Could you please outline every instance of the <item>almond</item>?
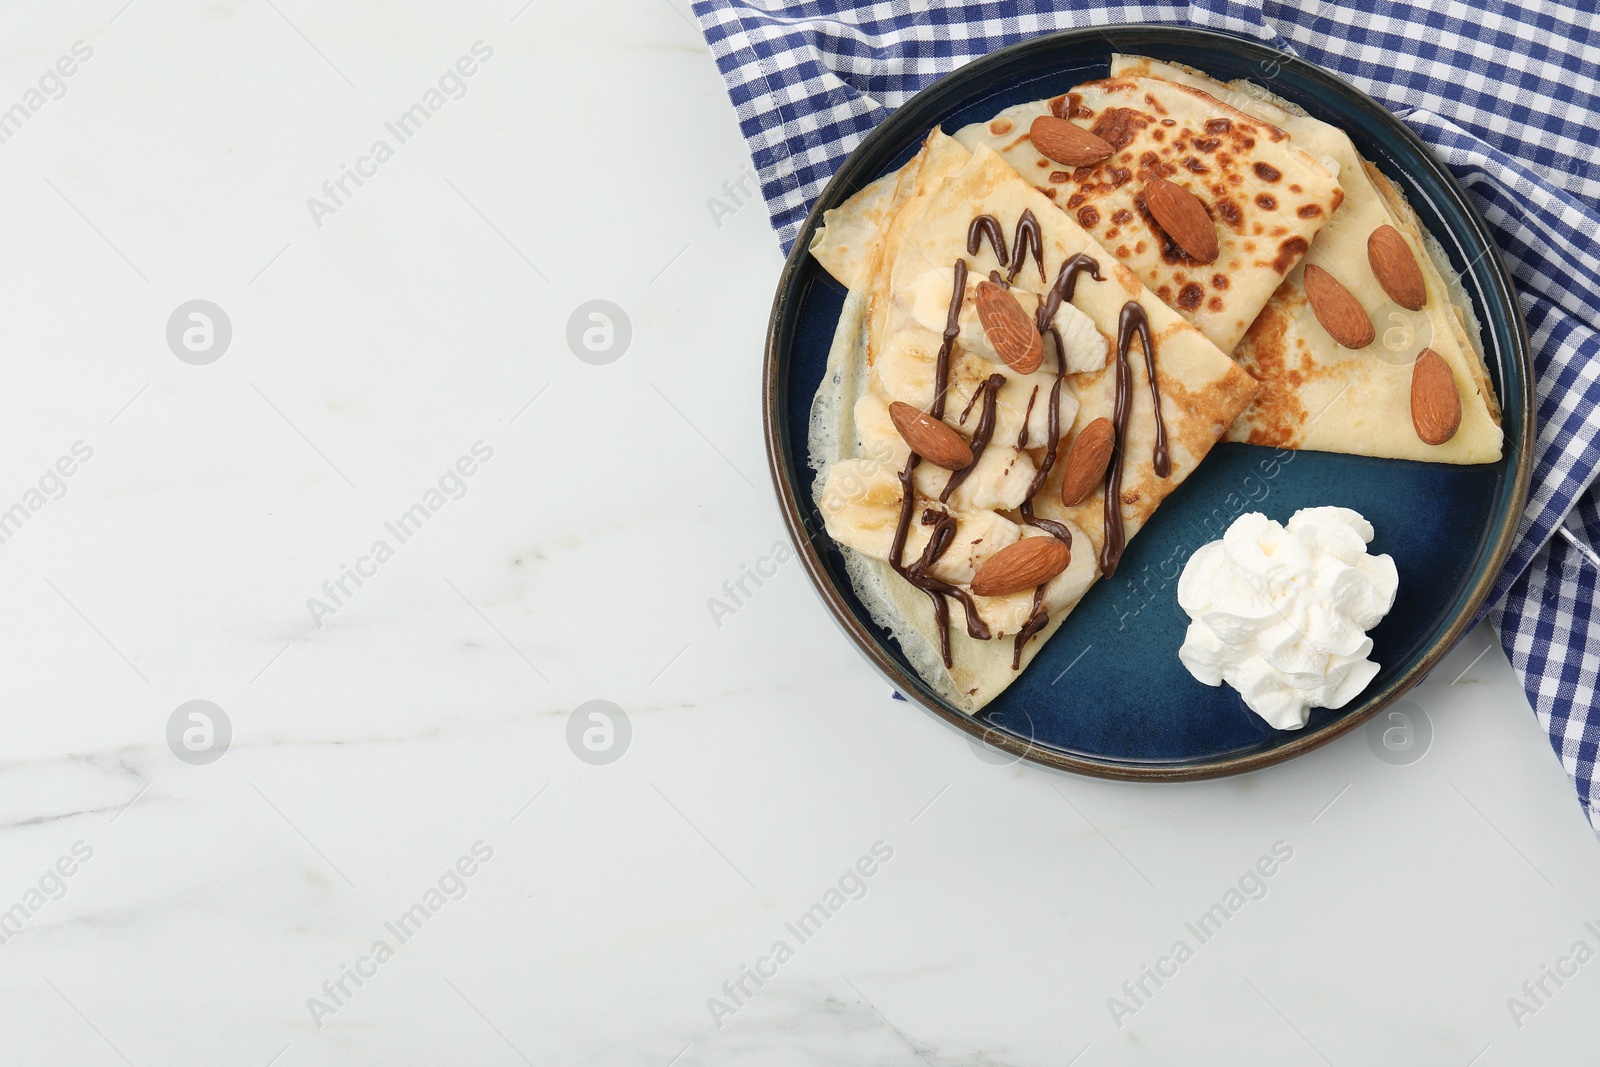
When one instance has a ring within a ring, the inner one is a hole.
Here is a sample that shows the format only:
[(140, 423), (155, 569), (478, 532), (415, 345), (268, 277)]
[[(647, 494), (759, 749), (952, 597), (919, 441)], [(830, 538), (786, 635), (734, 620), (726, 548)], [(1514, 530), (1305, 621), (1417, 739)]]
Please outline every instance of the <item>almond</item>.
[(1423, 275), (1410, 246), (1395, 227), (1385, 224), (1375, 229), (1369, 237), (1367, 245), (1370, 265), (1376, 279), (1389, 297), (1398, 304), (1412, 311), (1420, 311), (1427, 301), (1427, 290)]
[(1326, 271), (1316, 265), (1306, 265), (1304, 272), (1304, 287), (1313, 312), (1321, 325), (1338, 344), (1349, 349), (1361, 349), (1372, 343), (1375, 335), (1370, 318), (1365, 310), (1345, 286)]
[(1411, 394), (1411, 409), (1413, 422), (1418, 436), (1423, 442), (1432, 445), (1440, 445), (1450, 440), (1458, 430), (1462, 414), (1460, 399), (1451, 370), (1442, 358), (1430, 348), (1424, 348), (1414, 364)]
[(1069, 507), (1080, 503), (1099, 485), (1105, 474), (1112, 454), (1114, 439), (1114, 427), (1109, 419), (1101, 417), (1094, 420), (1079, 431), (1064, 462), (1061, 490), (1062, 504)]
[(1212, 263), (1218, 258), (1219, 250), (1215, 227), (1202, 202), (1187, 189), (1158, 177), (1151, 177), (1144, 186), (1145, 205), (1159, 226), (1191, 259), (1204, 264)]
[(1036, 149), (1050, 160), (1072, 167), (1086, 166), (1100, 162), (1110, 157), (1115, 151), (1110, 144), (1095, 134), (1061, 118), (1041, 115), (1033, 120), (1030, 130), (1030, 137)]
[(953, 471), (964, 468), (972, 463), (973, 453), (968, 441), (958, 432), (943, 422), (906, 403), (896, 401), (889, 404), (889, 412), (896, 429), (913, 452), (934, 465)]
[(988, 341), (1003, 361), (1019, 374), (1030, 374), (1041, 366), (1043, 349), (1041, 336), (1033, 320), (1010, 291), (990, 281), (983, 281), (976, 287), (975, 302), (978, 315)]
[(1062, 541), (1052, 536), (1024, 537), (995, 553), (980, 566), (971, 583), (972, 593), (984, 597), (1002, 596), (1036, 587), (1048, 581), (1066, 569), (1071, 559), (1071, 549)]

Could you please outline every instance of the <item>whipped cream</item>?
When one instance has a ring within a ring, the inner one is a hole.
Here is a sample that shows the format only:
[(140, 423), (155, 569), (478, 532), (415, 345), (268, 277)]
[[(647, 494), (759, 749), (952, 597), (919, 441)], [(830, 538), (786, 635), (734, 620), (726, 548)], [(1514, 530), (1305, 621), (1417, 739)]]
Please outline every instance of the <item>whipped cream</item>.
[(1392, 608), (1399, 582), (1394, 562), (1389, 555), (1369, 556), (1365, 548), (1375, 535), (1372, 525), (1356, 511), (1335, 506), (1301, 509), (1284, 526), (1256, 512), (1238, 516), (1220, 540), (1207, 543), (1191, 556), (1178, 583), (1178, 603), (1192, 620), (1178, 656), (1196, 679), (1210, 687), (1226, 682), (1239, 692), (1248, 708), (1278, 730), (1304, 727), (1311, 707), (1340, 708), (1365, 689), (1380, 667), (1367, 657), (1373, 644), (1366, 635)]

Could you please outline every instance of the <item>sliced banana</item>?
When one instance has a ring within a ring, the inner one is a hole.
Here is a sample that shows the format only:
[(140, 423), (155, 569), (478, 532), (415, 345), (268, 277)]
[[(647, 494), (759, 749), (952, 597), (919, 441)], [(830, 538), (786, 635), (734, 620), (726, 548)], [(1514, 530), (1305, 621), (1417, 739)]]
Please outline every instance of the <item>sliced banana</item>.
[[(1062, 301), (1051, 323), (1060, 332), (1066, 351), (1066, 365), (1068, 374), (1096, 371), (1104, 367), (1109, 357), (1111, 341), (1100, 332), (1090, 317), (1070, 302)], [(940, 267), (930, 269), (916, 279), (911, 290), (910, 315), (917, 325), (942, 337), (954, 280), (954, 268)], [(963, 352), (1003, 366), (1003, 362), (988, 340), (976, 311), (974, 295), (982, 276), (969, 273), (958, 322), (960, 329), (958, 344)], [(1030, 317), (1036, 316), (1042, 298), (1039, 294), (1016, 287), (1012, 293)]]
[[(1037, 467), (1030, 455), (1000, 441), (992, 441), (971, 471), (951, 495), (947, 503), (952, 510), (961, 511), (976, 508), (1014, 510), (1023, 504)], [(864, 455), (893, 455), (901, 467), (910, 451), (894, 424), (885, 401), (873, 393), (865, 393), (857, 401), (853, 412)], [(921, 463), (914, 474), (918, 494), (931, 499), (938, 499), (952, 473), (930, 463)]]
[(1098, 328), (1089, 316), (1069, 302), (1063, 301), (1051, 322), (1060, 333), (1065, 349), (1065, 361), (1068, 374), (1097, 371), (1103, 368), (1109, 359), (1111, 342)]
[[(827, 531), (835, 541), (877, 559), (889, 561), (900, 510), (899, 469), (875, 460), (851, 459), (831, 464), (820, 502)], [(975, 508), (953, 513), (957, 524), (952, 541), (930, 570), (932, 577), (968, 589), (979, 568), (993, 555), (1023, 537), (1052, 536), (1037, 529), (1020, 525), (991, 509)], [(1074, 536), (1072, 558), (1069, 567), (1046, 584), (1042, 607), (1053, 614), (1078, 601), (1099, 572), (1090, 540), (1072, 523), (1064, 522)], [(1000, 597), (973, 597), (980, 617), (996, 637), (1016, 634), (1026, 623), (1033, 610), (1033, 590), (1026, 590)], [(921, 522), (924, 511), (942, 509), (920, 494), (903, 550), (907, 563), (921, 556), (931, 536), (931, 528)], [(952, 599), (953, 621), (965, 627), (964, 612), (957, 597)]]
[[(953, 510), (962, 511), (974, 508), (1004, 510), (1015, 510), (1027, 499), (1027, 491), (1035, 476), (1036, 466), (1031, 456), (1010, 445), (990, 443), (972, 470), (949, 497), (948, 504)], [(919, 493), (937, 498), (944, 490), (948, 476), (938, 468), (925, 464), (919, 466), (915, 476)]]
[(955, 514), (957, 524), (953, 540), (931, 569), (932, 576), (950, 583), (968, 587), (979, 567), (992, 555), (1020, 539), (1024, 530), (1015, 523), (991, 510), (975, 509)]
[[(945, 267), (931, 269), (918, 277), (912, 287), (911, 318), (917, 325), (942, 337), (948, 318), (948, 309), (954, 282), (954, 268)], [(989, 341), (976, 310), (975, 293), (984, 276), (969, 273), (958, 318), (959, 334), (958, 343), (962, 352), (1002, 366), (1003, 362)], [(1031, 294), (1017, 290), (1016, 294), (1025, 311), (1032, 315), (1036, 313), (1037, 299)]]
[[(897, 472), (863, 459), (839, 461), (831, 466), (820, 502), (828, 534), (840, 543), (877, 559), (889, 561), (900, 512), (900, 487)], [(1018, 540), (1024, 533), (1023, 528), (991, 509), (976, 508), (953, 513), (957, 525), (951, 542), (930, 570), (931, 576), (954, 585), (968, 586), (979, 568), (990, 556)], [(902, 558), (908, 563), (920, 557), (931, 536), (931, 527), (922, 523), (924, 512), (945, 510), (919, 493)], [(1008, 598), (989, 598), (1000, 604)]]
[[(828, 469), (824, 489), (818, 499), (827, 532), (837, 542), (877, 559), (889, 560), (900, 511), (901, 489), (898, 478), (900, 466), (866, 458), (836, 461)], [(906, 554), (914, 559), (928, 540), (929, 532), (914, 521), (908, 535)]]
[(902, 466), (911, 451), (896, 427), (889, 413), (888, 402), (872, 392), (865, 392), (856, 400), (853, 413), (856, 430), (861, 444), (862, 454), (881, 454), (886, 450), (893, 455), (897, 470)]
[[(994, 442), (1015, 446), (1026, 415), (1029, 447), (1041, 447), (1047, 443), (1049, 401), (1055, 380), (1055, 357), (1048, 352), (1039, 370), (1025, 375), (966, 352), (963, 340), (958, 340), (952, 356), (944, 419), (970, 437), (975, 433), (981, 414), (981, 404), (968, 406), (990, 375), (1000, 374), (1007, 380), (999, 391)], [(915, 326), (889, 335), (873, 367), (870, 385), (889, 399), (902, 401), (926, 411), (931, 409), (937, 368), (937, 357), (942, 338), (938, 334)], [(1060, 392), (1058, 434), (1064, 437), (1077, 414), (1078, 400), (1069, 383)], [(1029, 412), (1029, 400), (1036, 388), (1038, 394)], [(967, 412), (965, 424), (960, 419)]]
[[(1070, 523), (1064, 523), (1073, 534), (1072, 557), (1068, 567), (1045, 585), (1043, 608), (1053, 615), (1076, 603), (1098, 575), (1098, 567), (1092, 546), (1079, 528)], [(1030, 589), (1000, 597), (973, 597), (979, 615), (997, 637), (1013, 635), (1020, 631), (1032, 614), (1034, 591)], [(1032, 537), (1051, 535), (1031, 527), (1019, 527), (1019, 532)], [(953, 601), (952, 616), (965, 626), (964, 610)]]
[[(934, 267), (917, 277), (910, 287), (910, 315), (918, 325), (941, 336), (945, 327), (954, 283), (954, 269), (950, 267)], [(973, 340), (973, 334), (968, 328), (968, 315), (976, 324), (976, 316), (971, 307), (971, 295), (975, 282), (969, 275), (960, 321), (963, 340)], [(981, 333), (981, 326), (976, 332)]]

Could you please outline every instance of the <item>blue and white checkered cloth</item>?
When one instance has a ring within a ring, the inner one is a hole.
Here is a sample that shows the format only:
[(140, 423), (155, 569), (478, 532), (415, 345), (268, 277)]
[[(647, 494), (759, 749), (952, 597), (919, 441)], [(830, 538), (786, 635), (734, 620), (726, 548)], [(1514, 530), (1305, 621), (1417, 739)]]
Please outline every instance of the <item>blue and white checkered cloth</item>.
[(1531, 495), (1518, 538), (1487, 610), (1591, 822), (1600, 832), (1600, 797), (1595, 766), (1600, 740), (1600, 615), (1596, 609), (1600, 572), (1600, 496), (1592, 486), (1600, 456), (1600, 276), (1594, 260), (1600, 216), (1600, 22), (1592, 0), (1292, 0), (1155, 0), (1141, 4), (1024, 0), (695, 0), (693, 7), (726, 82), (781, 244), (787, 251), (813, 200), (848, 152), (897, 106), (933, 80), (972, 59), (1027, 38), (1065, 29), (1120, 23), (1185, 24), (1254, 38), (1334, 71), (1390, 108), (1434, 149), (1476, 201), (1514, 275), (1535, 351), (1538, 436)]

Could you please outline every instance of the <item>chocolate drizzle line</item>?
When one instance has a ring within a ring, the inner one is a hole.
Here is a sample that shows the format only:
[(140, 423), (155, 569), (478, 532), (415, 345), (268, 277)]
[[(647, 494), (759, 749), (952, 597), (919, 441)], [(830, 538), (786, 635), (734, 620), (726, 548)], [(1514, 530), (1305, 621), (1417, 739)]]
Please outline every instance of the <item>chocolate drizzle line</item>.
[[(1171, 463), (1166, 430), (1162, 411), (1159, 384), (1157, 379), (1154, 348), (1149, 330), (1148, 318), (1141, 308), (1134, 324), (1141, 338), (1156, 427), (1156, 438), (1152, 459), (1154, 471), (1158, 477), (1167, 478), (1171, 473)], [(1124, 357), (1128, 351), (1125, 342), (1121, 342), (1122, 327), (1119, 321), (1119, 343), (1123, 344)]]
[(1029, 617), (1024, 625), (1015, 636), (1011, 670), (1016, 671), (1020, 669), (1020, 659), (1022, 651), (1027, 642), (1048, 624), (1049, 614), (1043, 608), (1044, 587), (1042, 583), (1035, 590)]
[(959, 333), (959, 317), (966, 286), (968, 268), (965, 260), (958, 258), (954, 265), (953, 289), (941, 346), (937, 355), (935, 394), (930, 413), (935, 420), (942, 420), (949, 381), (950, 361), (954, 342)]
[[(901, 576), (930, 597), (940, 635), (941, 658), (946, 669), (951, 668), (949, 597), (961, 602), (969, 635), (976, 640), (989, 640), (992, 635), (969, 592), (928, 574), (954, 541), (958, 523), (947, 510), (925, 508), (920, 523), (931, 528), (928, 542), (917, 560), (907, 565), (903, 559), (915, 506), (915, 473), (921, 458), (911, 452), (899, 476), (902, 500), (890, 555), (891, 565)], [(1033, 515), (1032, 498), (1043, 486), (1055, 462), (1059, 446), (1059, 400), (1067, 371), (1064, 340), (1051, 322), (1064, 300), (1070, 301), (1080, 272), (1103, 281), (1097, 261), (1081, 252), (1067, 259), (1041, 301), (1036, 316), (1037, 327), (1055, 340), (1058, 371), (1051, 390), (1046, 453), (1020, 509), (1024, 521), (1072, 546), (1071, 532), (1064, 524)], [(968, 225), (967, 252), (976, 256), (986, 237), (999, 263), (1010, 271), (1003, 280), (992, 270), (991, 279), (1008, 287), (1021, 271), (1031, 250), (1042, 282), (1046, 280), (1040, 223), (1030, 210), (1025, 210), (1018, 221), (1013, 247), (1008, 254), (1001, 225), (992, 215), (979, 215)], [(1127, 423), (1129, 376), (1126, 354), (1135, 328), (1143, 340), (1157, 420), (1156, 472), (1165, 478), (1170, 471), (1148, 324), (1139, 305), (1131, 302), (1122, 310), (1117, 355), (1116, 441), (1119, 454)], [(960, 420), (963, 425), (981, 396), (982, 410), (972, 441), (973, 461), (950, 476), (939, 499), (945, 503), (977, 465), (992, 438), (997, 417), (998, 394), (1008, 379), (999, 372), (988, 377), (970, 400)], [(950, 367), (969, 270), (965, 258), (954, 263), (953, 288), (936, 368), (935, 393), (929, 415), (942, 420), (950, 382)], [(1107, 549), (1116, 544), (1107, 567), (1108, 551), (1102, 551), (1102, 569), (1112, 574), (1123, 543), (1120, 509), (1110, 507), (1112, 497), (1120, 494), (1121, 464), (1116, 465), (1107, 498)], [(1018, 670), (1025, 643), (1044, 629), (1050, 618), (1043, 605), (1046, 582), (1036, 587), (1028, 619), (1015, 637), (1012, 670)], [(1030, 395), (1016, 447), (1020, 451), (1028, 446), (1031, 414), (1038, 397), (1037, 385)]]
[(1153, 471), (1159, 478), (1169, 478), (1171, 473), (1171, 462), (1167, 436), (1161, 405), (1161, 397), (1156, 373), (1155, 356), (1148, 328), (1148, 322), (1145, 318), (1139, 325), (1145, 356), (1145, 362), (1152, 400), (1152, 405), (1156, 426), (1156, 439), (1153, 452)]
[(1020, 510), (1025, 523), (1052, 535), (1065, 544), (1070, 548), (1072, 544), (1071, 530), (1061, 523), (1034, 515), (1031, 500), (1024, 502)]
[(921, 524), (933, 527), (929, 540), (918, 560), (907, 568), (910, 573), (922, 575), (940, 558), (953, 538), (956, 526), (955, 520), (946, 512), (930, 508), (924, 511)]
[(1078, 274), (1087, 272), (1096, 281), (1103, 281), (1097, 260), (1083, 253), (1077, 253), (1064, 262), (1055, 281), (1046, 293), (1038, 312), (1037, 323), (1041, 333), (1051, 321), (1064, 301), (1070, 301), (1074, 295)]
[[(1061, 541), (1070, 549), (1073, 542), (1071, 531), (1062, 523), (1036, 516), (1033, 511), (1032, 499), (1044, 483), (1055, 460), (1059, 441), (1059, 397), (1065, 375), (1065, 353), (1059, 331), (1052, 326), (1048, 329), (1055, 341), (1058, 365), (1057, 377), (1052, 386), (1048, 423), (1048, 442), (1046, 454), (1019, 510), (1025, 524), (1040, 529)], [(1020, 657), (1026, 642), (1043, 629), (1050, 617), (1043, 605), (1045, 582), (1036, 587), (1028, 619), (1015, 636), (1011, 670), (1020, 670)], [(1027, 418), (1019, 435), (1018, 449), (1025, 447), (1028, 436)], [(1032, 401), (1030, 397), (1029, 412), (1031, 416)]]
[(948, 634), (949, 612), (947, 597), (953, 596), (961, 602), (966, 616), (968, 634), (976, 640), (988, 640), (993, 636), (979, 615), (973, 598), (964, 590), (933, 577), (927, 573), (954, 541), (957, 525), (956, 520), (947, 512), (929, 508), (923, 512), (922, 524), (934, 528), (920, 558), (903, 572), (908, 579), (928, 593), (933, 602), (936, 623), (941, 635), (941, 653), (947, 667), (951, 665)]
[[(1042, 301), (1037, 313), (1036, 324), (1042, 333), (1047, 332), (1054, 339), (1058, 365), (1047, 414), (1048, 424), (1046, 454), (1028, 490), (1021, 511), (1026, 523), (1054, 535), (1070, 547), (1072, 542), (1070, 531), (1060, 523), (1034, 516), (1031, 500), (1043, 487), (1058, 456), (1060, 431), (1059, 422), (1059, 403), (1066, 373), (1066, 356), (1064, 342), (1058, 329), (1051, 324), (1062, 302), (1072, 298), (1079, 274), (1087, 273), (1096, 280), (1103, 280), (1096, 260), (1080, 252), (1068, 259)], [(1026, 422), (1017, 448), (1026, 446)]]
[[(918, 560), (906, 567), (899, 563), (904, 547), (911, 509), (902, 508), (902, 525), (897, 527), (893, 556), (897, 572), (930, 596), (940, 637), (942, 661), (948, 669), (952, 664), (949, 639), (949, 607), (947, 597), (953, 596), (961, 602), (966, 616), (968, 634), (976, 640), (988, 640), (993, 635), (976, 611), (976, 604), (966, 591), (931, 576), (927, 572), (938, 560), (954, 539), (956, 528), (956, 520), (946, 512), (934, 509), (924, 510), (921, 524), (933, 527), (929, 540)], [(901, 481), (907, 500), (914, 491), (912, 472), (915, 465), (908, 462), (907, 468), (902, 472)]]
[(984, 390), (981, 386), (972, 396), (963, 410), (959, 420), (959, 424), (964, 426), (972, 410), (977, 404), (984, 394)]
[(1006, 384), (1006, 377), (1002, 374), (997, 373), (990, 376), (980, 387), (979, 392), (983, 397), (983, 404), (979, 420), (971, 443), (972, 461), (960, 470), (952, 472), (940, 497), (941, 504), (947, 502), (954, 491), (961, 485), (980, 462), (994, 431), (997, 413), (998, 390)]
[[(1059, 445), (1059, 399), (1065, 376), (1065, 360), (1064, 343), (1057, 329), (1052, 326), (1047, 329), (1055, 343), (1058, 365), (1057, 375), (1051, 391), (1050, 402), (1051, 406), (1047, 413), (1047, 444), (1045, 457), (1037, 470), (1019, 510), (1025, 524), (1043, 530), (1072, 548), (1071, 531), (1064, 525), (1053, 520), (1038, 517), (1033, 513), (1032, 499), (1042, 489), (1057, 457)], [(1019, 450), (1025, 446), (1028, 436), (1026, 417), (1018, 445)], [(1029, 415), (1033, 405), (1030, 398)]]
[(1088, 273), (1097, 281), (1103, 280), (1096, 260), (1080, 252), (1066, 261), (1038, 308), (1036, 324), (1041, 333), (1048, 332), (1054, 341), (1057, 355), (1057, 376), (1053, 385), (1048, 416), (1048, 436), (1046, 457), (1027, 493), (1028, 501), (1042, 489), (1056, 459), (1059, 445), (1059, 401), (1066, 374), (1066, 356), (1064, 343), (1059, 331), (1052, 322), (1063, 301), (1069, 301), (1074, 294), (1078, 275)]
[(1003, 230), (1000, 223), (993, 215), (981, 214), (972, 220), (969, 226), (967, 241), (967, 250), (969, 255), (977, 256), (984, 237), (988, 239), (1001, 268), (1008, 267), (1010, 262), (1005, 244)]
[[(1102, 280), (1097, 261), (1080, 252), (1066, 261), (1039, 306), (1035, 323), (1042, 333), (1048, 331), (1054, 341), (1057, 358), (1057, 376), (1052, 388), (1048, 413), (1047, 451), (1020, 509), (1024, 523), (1054, 536), (1071, 548), (1072, 540), (1071, 531), (1064, 524), (1033, 514), (1032, 498), (1042, 489), (1057, 458), (1059, 445), (1059, 401), (1066, 374), (1066, 357), (1064, 341), (1052, 321), (1062, 302), (1072, 298), (1079, 274), (1087, 273), (1097, 281)], [(1044, 584), (1036, 588), (1028, 620), (1015, 636), (1012, 670), (1019, 670), (1021, 653), (1027, 641), (1048, 625), (1049, 615), (1043, 608)], [(1026, 415), (1017, 448), (1025, 448), (1028, 438), (1028, 420)], [(1031, 416), (1033, 398), (1027, 412)]]
[(1038, 387), (1036, 384), (1031, 391), (1018, 437), (1016, 447), (1019, 452), (1027, 447), (1029, 440), (1029, 422), (1031, 418), (1031, 414), (1038, 396)]
[[(1024, 209), (1019, 218), (1016, 228), (1008, 275), (1006, 281), (1008, 285), (1012, 283), (1025, 265), (1028, 253), (1031, 249), (1037, 265), (1041, 284), (1047, 280), (1042, 255), (1042, 233), (1038, 220), (1030, 209)], [(1002, 257), (1001, 266), (1008, 266)]]
[(1164, 478), (1170, 476), (1171, 466), (1156, 374), (1154, 349), (1147, 314), (1136, 301), (1128, 301), (1121, 310), (1115, 359), (1115, 383), (1113, 460), (1106, 489), (1104, 506), (1105, 538), (1100, 557), (1101, 570), (1108, 579), (1114, 574), (1125, 546), (1125, 535), (1121, 507), (1121, 489), (1126, 457), (1125, 444), (1131, 405), (1131, 368), (1128, 361), (1132, 339), (1137, 331), (1142, 345), (1151, 391), (1157, 430), (1153, 461), (1156, 474)]
[[(942, 662), (947, 669), (953, 666), (949, 638), (949, 609), (947, 597), (953, 596), (960, 600), (966, 614), (968, 634), (978, 640), (989, 640), (992, 634), (977, 612), (974, 600), (963, 590), (926, 574), (954, 538), (955, 520), (947, 513), (930, 509), (924, 512), (922, 523), (934, 527), (922, 556), (910, 566), (905, 565), (903, 557), (915, 503), (915, 471), (921, 458), (912, 451), (899, 475), (902, 501), (890, 554), (890, 562), (895, 571), (931, 598), (940, 637)], [(959, 316), (965, 291), (968, 269), (965, 259), (955, 261), (952, 295), (936, 367), (935, 394), (930, 412), (933, 418), (942, 419), (949, 382), (950, 361), (954, 342), (959, 333)]]

